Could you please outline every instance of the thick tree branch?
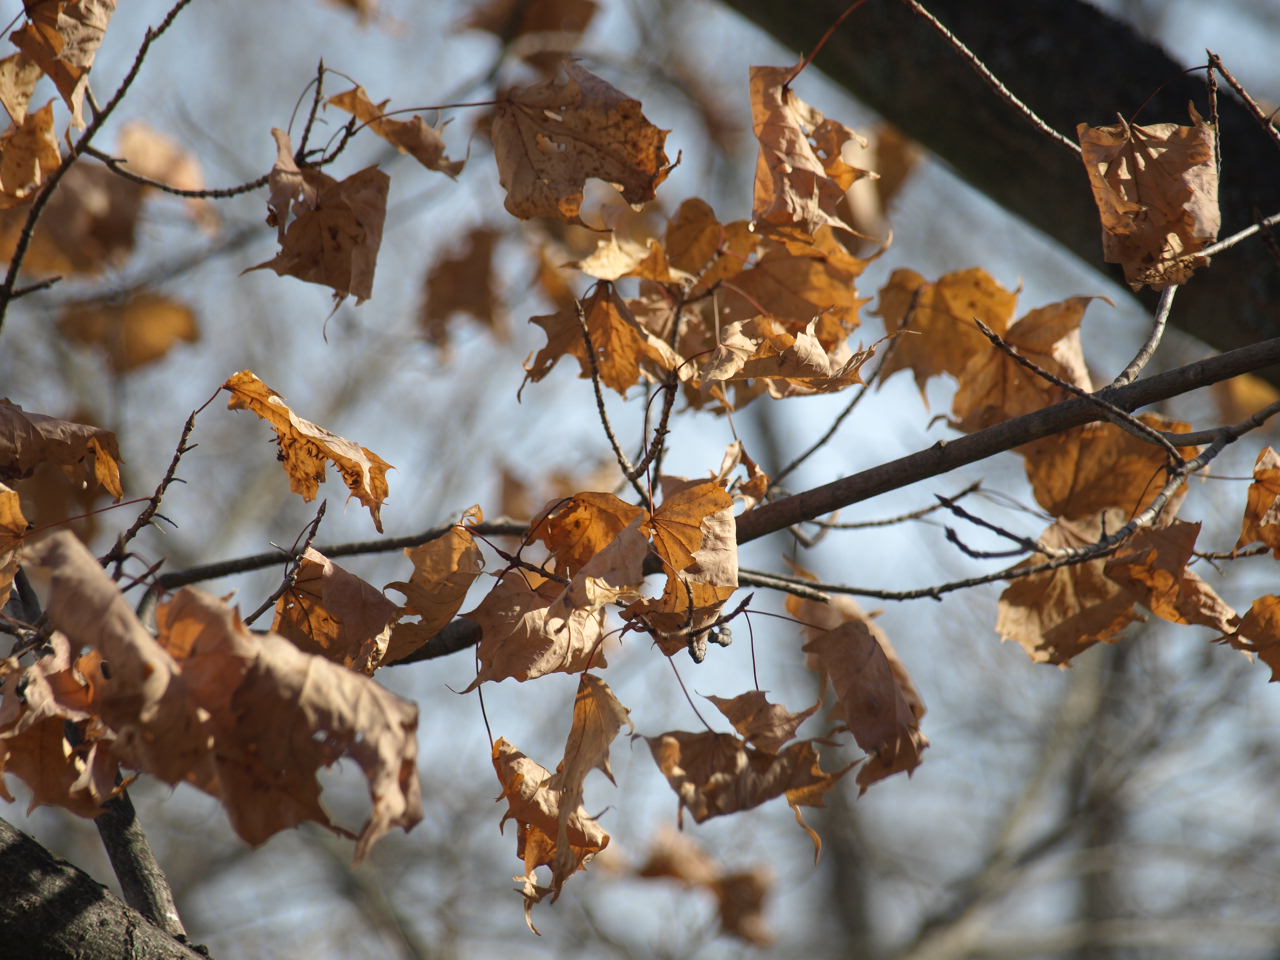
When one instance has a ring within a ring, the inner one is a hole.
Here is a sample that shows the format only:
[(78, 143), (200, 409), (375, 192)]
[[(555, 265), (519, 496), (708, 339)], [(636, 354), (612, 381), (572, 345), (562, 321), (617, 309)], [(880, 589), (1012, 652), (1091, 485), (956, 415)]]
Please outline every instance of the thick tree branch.
[(57, 858), (27, 835), (0, 818), (0, 960), (52, 960), (74, 956), (80, 960), (207, 960), (206, 956), (163, 932), (84, 872)]
[[(905, 5), (886, 1), (863, 5), (836, 32), (814, 61), (820, 70), (942, 158), (965, 180), (1102, 272), (1120, 280), (1119, 269), (1102, 262), (1098, 215), (1079, 156), (1047, 136), (989, 87), (945, 39)], [(930, 0), (925, 5), (1019, 98), (1055, 129), (1073, 135), (1077, 124), (1111, 122), (1117, 111), (1139, 122), (1187, 121), (1187, 102), (1193, 100), (1205, 107), (1203, 78), (1183, 74), (1184, 67), (1124, 24), (1081, 0)], [(1179, 294), (1179, 307), (1170, 323), (1223, 351), (1280, 334), (1280, 271), (1262, 244), (1246, 244), (1220, 256)], [(1275, 168), (1275, 145), (1246, 107), (1233, 97), (1221, 96), (1222, 234), (1233, 232), (1280, 207), (1280, 179)], [(799, 5), (768, 0), (724, 0), (730, 6), (797, 51), (809, 50), (847, 6), (847, 0), (817, 0)], [(1157, 295), (1147, 292), (1141, 299), (1154, 311)], [(1268, 379), (1280, 383), (1280, 371), (1272, 370)]]

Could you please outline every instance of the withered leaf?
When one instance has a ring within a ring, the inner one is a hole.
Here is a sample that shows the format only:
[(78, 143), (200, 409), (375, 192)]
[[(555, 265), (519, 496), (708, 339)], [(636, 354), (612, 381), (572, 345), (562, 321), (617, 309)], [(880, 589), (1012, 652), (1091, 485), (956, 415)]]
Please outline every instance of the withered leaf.
[(400, 152), (411, 155), (425, 167), (456, 177), (465, 165), (465, 161), (452, 161), (445, 154), (445, 145), (438, 128), (432, 128), (420, 115), (408, 120), (385, 116), (390, 100), (374, 104), (362, 85), (332, 97), (326, 102), (348, 112), (380, 136), (397, 147)]
[(702, 294), (723, 280), (741, 273), (748, 265), (748, 259), (761, 241), (762, 235), (753, 231), (749, 222), (740, 220), (723, 225), (718, 221), (711, 206), (703, 200), (695, 197), (684, 201), (669, 221), (665, 241), (665, 252), (671, 268), (695, 279), (690, 295)]
[(118, 441), (115, 434), (102, 428), (27, 412), (6, 398), (0, 401), (0, 480), (11, 481), (29, 476), (42, 462), (56, 464), (77, 484), (86, 484), (91, 477), (116, 499), (124, 496), (120, 478)]
[(228, 409), (247, 409), (268, 422), (276, 431), (282, 459), (292, 490), (310, 501), (315, 499), (319, 485), (326, 477), (326, 461), (333, 462), (351, 493), (369, 510), (377, 530), (382, 533), (380, 510), (390, 490), (385, 475), (392, 467), (375, 453), (296, 415), (285, 403), (283, 398), (263, 382), (251, 371), (245, 370), (232, 375), (221, 387), (231, 394)]
[(161, 360), (180, 342), (195, 343), (201, 335), (194, 311), (186, 304), (162, 294), (141, 290), (121, 302), (115, 298), (76, 303), (65, 308), (57, 320), (59, 329), (68, 340), (96, 347), (104, 353), (110, 368), (119, 373), (126, 373)]
[(1254, 601), (1249, 610), (1234, 629), (1220, 639), (1235, 648), (1243, 651), (1251, 657), (1256, 654), (1272, 671), (1270, 682), (1280, 681), (1280, 596), (1266, 595)]
[(51, 78), (71, 111), (75, 127), (84, 127), (83, 100), (88, 87), (89, 73), (111, 17), (116, 8), (117, 0), (47, 0), (47, 2), (27, 4), (28, 22), (11, 36), (12, 41)]
[(442, 257), (432, 266), (425, 279), (423, 300), (419, 312), (419, 323), (428, 342), (434, 346), (443, 348), (448, 345), (448, 321), (457, 312), (468, 314), (487, 327), (501, 340), (507, 339), (506, 315), (496, 288), (498, 278), (493, 268), (495, 246), (501, 235), (499, 231), (477, 227), (469, 233), (455, 251)]
[(1144, 528), (1128, 541), (1117, 554), (1107, 560), (1104, 570), (1107, 576), (1127, 589), (1155, 615), (1175, 623), (1208, 626), (1223, 634), (1229, 632), (1238, 621), (1236, 614), (1199, 575), (1187, 567), (1201, 524), (1174, 520), (1166, 526)]
[(1077, 127), (1081, 153), (1100, 214), (1105, 260), (1122, 265), (1129, 285), (1136, 290), (1146, 284), (1157, 290), (1182, 283), (1209, 260), (1198, 253), (1215, 240), (1220, 224), (1216, 155), (1216, 127), (1202, 120), (1192, 106), (1190, 127), (1169, 123), (1141, 126), (1126, 123), (1092, 128), (1083, 123)]
[(28, 521), (23, 514), (18, 493), (0, 482), (0, 610), (7, 604), (11, 590), (19, 565), (18, 551), (27, 533)]
[(14, 124), (23, 124), (31, 98), (37, 83), (44, 74), (37, 63), (20, 51), (0, 61), (0, 102), (8, 113)]
[(43, 108), (26, 116), (24, 120), (11, 127), (0, 139), (0, 208), (9, 208), (22, 204), (36, 193), (44, 182), (61, 164), (61, 155), (53, 117), (53, 102), (51, 99)]
[(573, 577), (588, 563), (617, 539), (624, 529), (645, 515), (643, 508), (627, 503), (611, 493), (586, 491), (566, 498), (555, 498), (546, 505), (530, 526), (529, 541), (541, 540), (555, 558), (557, 571), (563, 575)]
[(670, 168), (663, 147), (667, 133), (645, 120), (640, 104), (572, 61), (561, 64), (563, 75), (509, 91), (496, 110), (491, 129), (501, 184), (507, 192), (505, 208), (517, 218), (552, 217), (578, 224), (585, 180), (594, 177), (615, 185), (629, 204), (649, 202)]
[(1280, 558), (1280, 456), (1269, 446), (1260, 451), (1256, 459), (1243, 520), (1241, 533), (1236, 545), (1237, 549), (1259, 541), (1271, 548), (1276, 556)]
[(776, 398), (840, 391), (851, 385), (864, 383), (859, 370), (874, 355), (874, 347), (852, 351), (842, 339), (829, 353), (815, 332), (819, 321), (812, 321), (802, 330), (794, 334), (788, 332), (770, 317), (761, 316), (752, 320), (729, 324), (722, 331), (721, 345), (711, 354), (699, 374), (702, 381), (759, 381), (765, 384), (770, 395)]
[(593, 19), (598, 7), (596, 0), (488, 0), (472, 10), (463, 22), (463, 27), (491, 32), (512, 48), (511, 52), (528, 62), (546, 70), (553, 68), (574, 48)]
[(764, 691), (752, 690), (732, 698), (707, 697), (734, 726), (737, 731), (749, 744), (768, 753), (778, 753), (786, 742), (793, 738), (800, 724), (818, 710), (818, 703), (799, 713), (792, 713), (779, 704), (770, 704)]
[(339, 566), (314, 549), (309, 548), (301, 558), (294, 582), (278, 600), (272, 631), (286, 638), (300, 649), (365, 674), (372, 674), (386, 656), (393, 623), (400, 614), (400, 609), (372, 585)]

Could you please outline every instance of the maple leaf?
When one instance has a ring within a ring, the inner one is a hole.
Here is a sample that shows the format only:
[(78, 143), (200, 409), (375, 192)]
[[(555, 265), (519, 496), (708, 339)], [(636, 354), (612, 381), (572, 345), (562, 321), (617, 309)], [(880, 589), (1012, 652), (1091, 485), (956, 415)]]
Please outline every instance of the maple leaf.
[(1107, 576), (1128, 590), (1155, 615), (1174, 623), (1209, 626), (1221, 633), (1228, 633), (1239, 620), (1236, 614), (1199, 575), (1187, 567), (1201, 524), (1174, 519), (1166, 526), (1144, 528), (1126, 543), (1122, 551), (1106, 561), (1104, 569)]
[(627, 503), (611, 493), (589, 491), (577, 493), (567, 498), (556, 498), (549, 502), (530, 525), (529, 541), (541, 540), (555, 558), (557, 570), (568, 577), (576, 576), (583, 567), (615, 541), (622, 532), (635, 521), (645, 516), (645, 511), (640, 507)]
[(522, 682), (553, 672), (577, 673), (589, 669), (603, 668), (606, 664), (600, 649), (604, 631), (603, 612), (569, 608), (562, 600), (566, 587), (528, 571), (507, 570), (475, 610), (465, 615), (481, 627), (482, 635), (476, 654), (480, 665), (476, 678), (463, 692), (469, 692), (485, 681), (498, 681), (512, 677)]
[(921, 753), (929, 747), (929, 740), (918, 728), (925, 711), (923, 702), (883, 631), (865, 619), (855, 618), (814, 636), (804, 646), (804, 651), (813, 656), (820, 674), (829, 679), (836, 694), (839, 714), (870, 759), (860, 770), (857, 780), (863, 794), (871, 784), (900, 772), (911, 773), (922, 761)]
[[(1035, 661), (1062, 665), (1098, 642), (1115, 642), (1126, 625), (1146, 619), (1134, 610), (1135, 597), (1130, 591), (1105, 574), (1105, 557), (1016, 578), (1000, 597), (996, 630), (1003, 638), (1016, 640)], [(1125, 524), (1127, 513), (1112, 507), (1090, 517), (1056, 522), (1041, 535), (1039, 542), (1050, 548), (1078, 548), (1096, 543), (1104, 531), (1115, 531)], [(1045, 557), (1038, 554), (1013, 569), (1044, 562)]]
[[(1048, 406), (1070, 397), (1070, 392), (1021, 365), (1005, 351), (988, 341), (984, 348), (974, 353), (959, 376), (959, 387), (954, 398), (951, 423), (958, 431), (971, 432)], [(1074, 297), (1059, 303), (1033, 310), (1009, 327), (1002, 339), (1022, 356), (1061, 380), (1088, 393), (1093, 388), (1084, 357), (1078, 329), (1092, 297)]]
[[(1119, 507), (1131, 516), (1143, 511), (1163, 488), (1168, 460), (1163, 448), (1141, 439), (1113, 424), (1096, 423), (1087, 425), (1019, 447), (1025, 461), (1028, 478), (1038, 503), (1053, 516), (1069, 519), (1084, 519), (1110, 507)], [(1171, 433), (1186, 432), (1191, 425), (1152, 414), (1141, 414), (1137, 419), (1154, 429)], [(1185, 457), (1194, 457), (1200, 450), (1196, 447), (1180, 447), (1178, 452)], [(1175, 497), (1170, 506), (1174, 511), (1185, 495), (1185, 486)]]
[(1157, 290), (1187, 281), (1195, 270), (1209, 261), (1198, 253), (1213, 242), (1220, 226), (1215, 126), (1203, 121), (1191, 106), (1191, 127), (1168, 123), (1149, 126), (1130, 125), (1122, 117), (1118, 125), (1096, 127), (1080, 124), (1077, 129), (1081, 152), (1101, 219), (1105, 260), (1122, 265), (1129, 285), (1136, 290), (1146, 284)]
[(423, 816), (416, 757), (417, 706), (376, 685), (371, 679), (323, 658), (304, 653), (276, 634), (253, 635), (227, 603), (193, 588), (185, 588), (156, 611), (160, 642), (181, 664), (192, 702), (204, 712), (211, 737), (211, 779), (187, 778), (197, 786), (220, 798), (236, 831), (247, 843), (258, 845), (277, 832), (310, 819), (345, 837), (353, 834), (333, 824), (319, 803), (318, 769), (345, 757), (355, 761), (368, 780), (372, 811), (357, 838), (355, 861), (362, 860), (375, 842), (396, 825), (408, 832)]
[(736, 736), (708, 731), (697, 733), (671, 731), (646, 739), (655, 762), (678, 797), (681, 819), (686, 808), (698, 824), (712, 818), (752, 808), (784, 794), (800, 819), (798, 804), (820, 805), (819, 794), (828, 791), (849, 768), (832, 774), (823, 771), (812, 740), (798, 741), (775, 755), (750, 746)]
[(665, 238), (665, 253), (671, 268), (695, 279), (690, 291), (690, 298), (705, 292), (722, 281), (740, 274), (748, 265), (748, 259), (756, 250), (763, 236), (753, 231), (749, 222), (739, 220), (724, 225), (718, 221), (711, 206), (703, 200), (695, 197), (684, 201), (669, 221)]
[(990, 348), (990, 343), (973, 321), (976, 316), (998, 335), (1004, 335), (1012, 321), (1018, 293), (1006, 290), (983, 269), (974, 268), (945, 274), (932, 284), (910, 269), (896, 269), (880, 293), (880, 301), (873, 313), (883, 318), (887, 335), (906, 331), (899, 336), (893, 352), (885, 358), (880, 382), (899, 370), (911, 369), (923, 399), (929, 378), (946, 373), (959, 379), (973, 356)]
[(791, 713), (784, 706), (769, 703), (765, 691), (752, 690), (732, 698), (707, 697), (733, 725), (740, 735), (751, 745), (768, 753), (778, 753), (786, 742), (794, 737), (797, 729), (806, 719), (817, 711), (819, 703), (799, 713)]
[(105, 354), (109, 368), (118, 373), (126, 373), (161, 360), (180, 342), (196, 342), (201, 336), (195, 312), (187, 305), (164, 295), (148, 291), (139, 291), (121, 302), (118, 297), (80, 302), (67, 306), (57, 320), (58, 328), (69, 341), (97, 347)]
[(23, 124), (27, 114), (27, 110), (36, 85), (44, 73), (37, 63), (20, 51), (0, 61), (0, 102), (8, 113), (14, 124)]
[(18, 551), (27, 533), (28, 521), (23, 514), (18, 493), (0, 482), (0, 610), (7, 604), (11, 590), (19, 565)]
[(729, 871), (717, 864), (689, 834), (664, 827), (656, 836), (648, 851), (644, 864), (635, 870), (636, 876), (646, 878), (672, 878), (688, 888), (705, 889), (716, 898), (721, 928), (726, 933), (756, 946), (769, 946), (775, 940), (767, 928), (764, 916), (764, 901), (772, 891), (773, 878), (767, 867), (745, 871)]
[(309, 502), (316, 498), (319, 484), (326, 479), (326, 461), (332, 461), (352, 494), (369, 510), (378, 533), (383, 531), (379, 512), (390, 490), (385, 475), (393, 467), (373, 452), (296, 415), (285, 403), (283, 398), (250, 371), (246, 370), (232, 375), (221, 387), (231, 394), (228, 409), (247, 409), (268, 422), (276, 432), (281, 458), (293, 491)]
[(53, 117), (53, 102), (51, 99), (45, 106), (10, 128), (0, 139), (0, 208), (9, 208), (22, 204), (36, 193), (44, 182), (61, 164), (61, 155)]
[(399, 608), (370, 584), (339, 566), (314, 549), (308, 548), (300, 559), (293, 583), (278, 600), (272, 631), (286, 638), (302, 651), (320, 656), (358, 672), (371, 675), (386, 656), (393, 623), (400, 613)]
[(548, 71), (556, 66), (568, 52), (574, 49), (599, 9), (596, 0), (489, 0), (470, 12), (461, 25), (466, 28), (486, 31), (495, 35), (518, 56), (525, 61)]
[(423, 299), (419, 313), (419, 323), (429, 343), (440, 348), (448, 345), (448, 322), (453, 314), (459, 312), (469, 314), (482, 324), (488, 326), (499, 340), (507, 340), (505, 312), (495, 292), (494, 248), (502, 233), (491, 229), (477, 228), (471, 231), (459, 246), (455, 255), (442, 256), (432, 267), (425, 278)]
[(794, 67), (750, 67), (750, 89), (754, 133), (760, 145), (755, 176), (754, 217), (774, 224), (796, 224), (810, 234), (827, 225), (851, 229), (837, 213), (837, 206), (855, 180), (870, 174), (843, 161), (843, 146), (861, 139), (844, 125), (825, 119), (822, 113), (799, 99), (788, 85), (794, 74)]
[(611, 230), (606, 238), (597, 241), (596, 249), (585, 258), (565, 264), (595, 278), (612, 282), (624, 277), (633, 277), (665, 283), (673, 283), (692, 278), (682, 274), (674, 274), (667, 261), (663, 247), (654, 237), (647, 237), (644, 242), (620, 234), (615, 230)]
[(864, 383), (859, 370), (874, 355), (874, 347), (854, 352), (842, 341), (829, 353), (815, 332), (819, 321), (813, 321), (802, 331), (792, 335), (770, 317), (762, 316), (749, 321), (730, 324), (722, 331), (722, 343), (711, 355), (699, 374), (701, 381), (762, 381), (774, 398), (838, 391), (855, 384)]
[[(643, 379), (652, 381), (656, 378), (647, 368), (651, 365), (668, 372), (680, 366), (680, 359), (668, 345), (638, 322), (627, 304), (619, 298), (612, 284), (602, 281), (580, 306), (591, 337), (601, 382), (621, 395)], [(530, 321), (544, 328), (548, 343), (526, 363), (525, 384), (542, 380), (562, 356), (569, 355), (578, 358), (581, 378), (590, 378), (592, 370), (578, 315), (579, 307), (575, 305), (550, 316), (536, 316)]]
[(118, 501), (123, 495), (120, 477), (118, 442), (114, 433), (94, 426), (62, 420), (40, 414), (29, 413), (6, 399), (0, 399), (0, 480), (12, 480), (30, 476), (41, 463), (55, 463), (74, 482), (83, 486), (91, 476)]
[(426, 168), (444, 173), (454, 179), (465, 166), (465, 161), (451, 161), (445, 154), (445, 145), (439, 128), (433, 128), (419, 115), (407, 121), (385, 116), (389, 100), (374, 104), (362, 86), (357, 87), (332, 97), (326, 102), (350, 113), (384, 139), (396, 146), (399, 151), (411, 155)]
[[(407, 657), (429, 641), (452, 620), (465, 600), (468, 590), (484, 568), (483, 555), (464, 523), (454, 525), (445, 535), (404, 551), (414, 568), (409, 580), (389, 583), (384, 589), (395, 589), (407, 598), (401, 615), (415, 615), (421, 618), (417, 623), (399, 621), (394, 625), (383, 663), (390, 664)], [(464, 514), (464, 521), (483, 519), (479, 507), (473, 507)]]
[(38, 65), (53, 81), (72, 113), (73, 124), (78, 128), (84, 128), (83, 100), (88, 88), (89, 73), (111, 17), (116, 8), (116, 0), (46, 0), (46, 2), (27, 4), (28, 22), (9, 37), (23, 53)]
[[(558, 897), (564, 883), (573, 873), (586, 868), (591, 859), (608, 845), (610, 837), (581, 806), (569, 809), (567, 816), (562, 815), (560, 791), (552, 787), (550, 772), (522, 753), (503, 737), (493, 745), (493, 762), (503, 791), (498, 800), (507, 799), (508, 807), (499, 826), (511, 819), (518, 821), (517, 855), (524, 863), (526, 874), (513, 878), (520, 884), (525, 901), (526, 921), (533, 932), (538, 933), (532, 922), (532, 908), (550, 892), (553, 901)], [(534, 871), (545, 865), (553, 865), (552, 882), (549, 888), (538, 885)], [(562, 822), (567, 843), (562, 851), (559, 840)]]
[[(181, 190), (205, 190), (206, 184), (198, 158), (172, 138), (160, 133), (141, 121), (130, 121), (121, 130), (118, 143), (118, 150), (128, 168), (139, 175)], [(216, 231), (220, 218), (211, 199), (199, 197), (190, 197), (185, 200), (191, 221), (210, 233)]]
[(1247, 503), (1244, 514), (1241, 533), (1236, 545), (1236, 549), (1258, 542), (1263, 543), (1273, 550), (1275, 556), (1280, 557), (1280, 456), (1269, 446), (1258, 453), (1253, 471), (1253, 481), (1249, 487)]
[(634, 205), (649, 201), (670, 169), (663, 147), (667, 133), (645, 120), (640, 104), (570, 60), (560, 65), (564, 76), (513, 89), (502, 98), (494, 117), (491, 130), (501, 185), (507, 190), (506, 209), (520, 220), (543, 215), (579, 224), (585, 180), (595, 177), (616, 186), (626, 201)]
[(279, 154), (269, 182), (268, 224), (277, 227), (282, 250), (273, 259), (245, 269), (243, 273), (270, 268), (280, 275), (332, 287), (337, 304), (353, 294), (358, 305), (371, 297), (378, 250), (381, 243), (390, 178), (375, 166), (370, 166), (338, 182), (317, 169), (299, 170), (294, 162), (287, 133), (273, 128)]
[(1219, 639), (1237, 649), (1244, 651), (1251, 659), (1255, 654), (1272, 669), (1271, 682), (1280, 681), (1280, 596), (1268, 594), (1255, 600), (1246, 614), (1239, 621), (1235, 628)]

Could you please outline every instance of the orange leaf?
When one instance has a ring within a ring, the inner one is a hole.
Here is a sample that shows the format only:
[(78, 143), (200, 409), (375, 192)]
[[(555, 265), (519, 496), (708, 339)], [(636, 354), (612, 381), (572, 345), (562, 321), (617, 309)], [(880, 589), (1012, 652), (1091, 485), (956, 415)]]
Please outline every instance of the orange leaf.
[(1243, 520), (1241, 533), (1236, 545), (1237, 549), (1256, 542), (1263, 543), (1273, 550), (1275, 556), (1280, 557), (1280, 457), (1269, 445), (1259, 453), (1256, 459)]
[(21, 407), (6, 400), (0, 400), (0, 479), (10, 480), (28, 477), (42, 462), (57, 464), (76, 484), (85, 484), (91, 476), (117, 500), (124, 495), (120, 479), (118, 443), (114, 433), (100, 428), (23, 411)]
[(122, 302), (116, 298), (76, 303), (67, 307), (58, 318), (58, 328), (70, 341), (97, 346), (104, 354), (112, 371), (123, 373), (160, 361), (180, 342), (197, 342), (200, 332), (195, 313), (186, 304), (160, 294), (140, 290)]
[(18, 550), (21, 546), (27, 532), (28, 522), (23, 514), (18, 493), (0, 482), (0, 610), (7, 604), (14, 579), (19, 566)]
[(1213, 242), (1220, 227), (1215, 127), (1203, 121), (1192, 106), (1190, 127), (1167, 123), (1143, 127), (1126, 123), (1092, 128), (1083, 123), (1077, 127), (1084, 162), (1101, 219), (1105, 260), (1122, 265), (1129, 285), (1136, 290), (1148, 283), (1155, 290), (1184, 282), (1209, 260), (1198, 253)]
[(51, 99), (43, 108), (26, 116), (24, 120), (10, 128), (0, 139), (0, 208), (10, 208), (21, 204), (36, 193), (44, 182), (62, 164), (60, 149), (53, 118), (53, 102)]
[(570, 60), (560, 66), (565, 75), (509, 91), (496, 110), (492, 126), (492, 137), (507, 210), (521, 220), (543, 215), (579, 224), (585, 180), (594, 177), (616, 185), (628, 203), (637, 204), (650, 200), (670, 169), (663, 147), (667, 135), (644, 118), (640, 104)]
[(421, 116), (415, 116), (409, 121), (384, 116), (389, 99), (374, 105), (362, 85), (330, 98), (327, 103), (349, 112), (380, 136), (397, 147), (400, 152), (410, 154), (424, 166), (456, 178), (466, 161), (451, 161), (444, 155), (445, 145), (438, 128), (430, 127)]
[(555, 559), (557, 572), (568, 577), (576, 576), (589, 561), (615, 541), (623, 530), (646, 514), (642, 508), (627, 503), (611, 493), (597, 492), (581, 492), (567, 498), (557, 498), (549, 502), (530, 527), (529, 541), (542, 540)]
[(282, 459), (292, 490), (310, 501), (316, 498), (319, 484), (326, 479), (326, 461), (332, 461), (351, 492), (369, 510), (378, 533), (382, 532), (380, 511), (389, 491), (386, 474), (392, 467), (370, 450), (299, 417), (285, 404), (283, 398), (250, 371), (246, 370), (232, 375), (221, 387), (231, 394), (228, 409), (247, 409), (268, 422), (275, 429)]
[(1174, 520), (1166, 526), (1142, 529), (1123, 546), (1122, 550), (1107, 561), (1104, 568), (1107, 576), (1127, 589), (1154, 614), (1173, 623), (1203, 625), (1224, 633), (1230, 632), (1239, 619), (1235, 613), (1197, 573), (1187, 567), (1201, 524)]
[(697, 279), (690, 290), (690, 297), (704, 293), (721, 281), (741, 273), (747, 266), (747, 261), (761, 241), (761, 235), (753, 231), (749, 222), (740, 220), (723, 225), (718, 221), (711, 206), (696, 196), (684, 201), (668, 223), (665, 245), (666, 255), (671, 268)]
[(1243, 651), (1251, 657), (1255, 654), (1272, 669), (1271, 682), (1280, 681), (1280, 596), (1266, 595), (1254, 601), (1249, 610), (1239, 622), (1235, 629), (1220, 639), (1224, 642)]

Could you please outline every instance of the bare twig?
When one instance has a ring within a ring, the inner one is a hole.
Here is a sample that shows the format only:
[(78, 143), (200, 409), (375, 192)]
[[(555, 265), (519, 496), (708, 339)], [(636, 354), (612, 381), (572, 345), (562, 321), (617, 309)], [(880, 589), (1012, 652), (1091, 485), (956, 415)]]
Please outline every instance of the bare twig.
[(300, 569), (302, 557), (310, 548), (326, 510), (327, 500), (322, 500), (315, 516), (307, 529), (300, 549), (296, 542), (291, 552), (293, 559), (279, 587), (254, 611), (243, 620), (246, 626), (252, 625), (255, 620), (269, 609), (271, 609), (284, 594), (294, 586)]
[(907, 513), (892, 517), (868, 521), (844, 522), (826, 521), (818, 519), (806, 521), (827, 530), (847, 530), (885, 527), (923, 518), (939, 510), (948, 508), (952, 504), (971, 494), (982, 491), (981, 481), (976, 481), (950, 498), (937, 497), (941, 502)]
[(1250, 112), (1277, 146), (1280, 147), (1280, 131), (1273, 122), (1270, 116), (1260, 107), (1234, 75), (1230, 72), (1217, 54), (1209, 49), (1208, 54), (1210, 67), (1221, 75), (1233, 89), (1245, 104)]
[(929, 24), (945, 39), (951, 44), (988, 86), (1002, 98), (1026, 117), (1032, 124), (1044, 133), (1076, 153), (1080, 153), (1080, 146), (1054, 129), (1008, 89), (973, 52), (916, 0), (902, 0), (903, 3)]
[(1153, 328), (1146, 341), (1130, 362), (1112, 383), (1112, 387), (1122, 387), (1134, 381), (1150, 361), (1159, 345), (1166, 327), (1173, 300), (1178, 289), (1178, 285), (1170, 285), (1162, 293), (1154, 320)]
[(110, 170), (125, 179), (178, 197), (208, 199), (223, 199), (237, 196), (251, 192), (268, 184), (269, 175), (264, 175), (254, 180), (230, 188), (202, 189), (183, 189), (134, 173), (126, 168), (127, 160), (122, 160), (91, 146), (86, 146), (81, 152), (100, 161)]
[(1199, 256), (1210, 257), (1232, 247), (1254, 235), (1264, 231), (1280, 223), (1280, 212), (1260, 220), (1256, 223), (1200, 251)]

